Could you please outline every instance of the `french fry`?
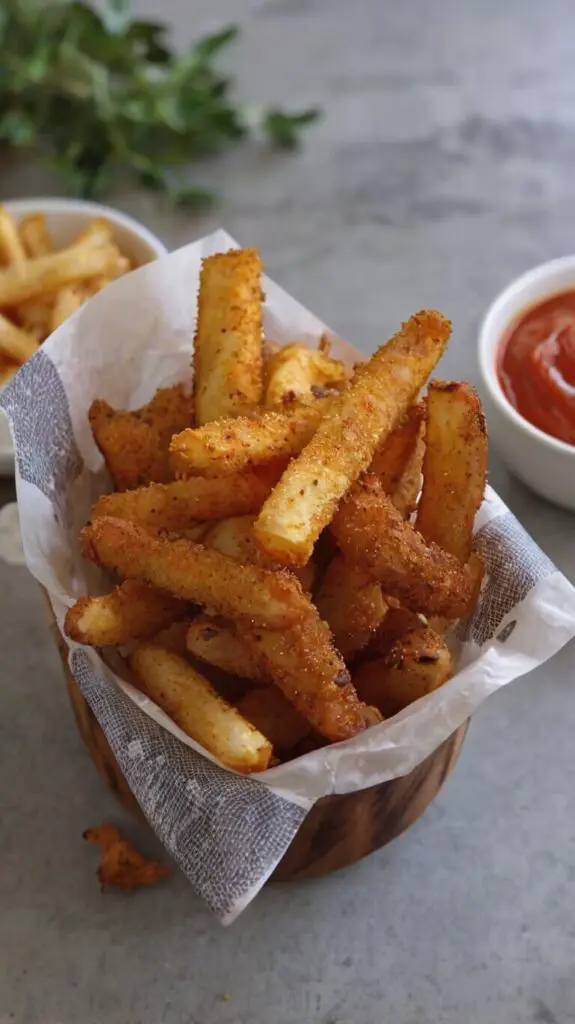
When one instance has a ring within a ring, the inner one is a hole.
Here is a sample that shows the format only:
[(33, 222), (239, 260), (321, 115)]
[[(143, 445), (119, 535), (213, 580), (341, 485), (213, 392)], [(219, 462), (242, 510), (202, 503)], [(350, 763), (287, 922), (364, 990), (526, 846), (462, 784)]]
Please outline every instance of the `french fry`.
[(415, 444), (402, 473), (391, 495), (393, 503), (406, 519), (416, 510), (422, 484), (422, 469), (425, 450), (425, 443), (423, 434), (424, 426), (423, 423), (416, 439)]
[(28, 258), (33, 258), (45, 255), (53, 251), (54, 247), (47, 226), (45, 213), (35, 213), (25, 217), (18, 223), (18, 234), (25, 253)]
[(252, 649), (226, 622), (207, 615), (200, 615), (190, 623), (186, 636), (187, 649), (195, 657), (228, 673), (258, 682), (271, 682), (270, 678), (263, 669), (260, 660), (254, 653)]
[(13, 311), (15, 319), (20, 327), (31, 337), (36, 341), (37, 345), (41, 344), (49, 335), (51, 331), (51, 318), (54, 295), (52, 294), (41, 296), (16, 305)]
[(251, 723), (244, 719), (238, 710), (220, 697), (209, 682), (204, 678), (185, 660), (174, 653), (159, 646), (148, 643), (138, 646), (130, 657), (130, 665), (147, 696), (152, 700), (187, 734), (227, 767), (242, 773), (261, 771), (268, 767), (272, 754), (272, 745)]
[[(223, 519), (208, 527), (203, 536), (202, 542), (207, 546), (241, 562), (275, 570), (282, 568), (279, 564), (263, 553), (256, 543), (253, 533), (253, 524), (255, 520), (255, 515), (234, 517)], [(300, 579), (305, 590), (310, 590), (313, 584), (315, 567), (312, 562), (293, 573)]]
[(78, 643), (92, 646), (121, 645), (152, 637), (177, 619), (189, 614), (189, 606), (184, 602), (146, 584), (133, 580), (127, 580), (111, 592), (102, 596), (81, 598), (67, 612), (64, 624), (64, 633)]
[(164, 484), (155, 483), (134, 490), (105, 495), (98, 499), (92, 511), (92, 517), (109, 516), (133, 521), (153, 529), (178, 531), (193, 527), (198, 520), (207, 520), (256, 512), (277, 480), (281, 469), (270, 467), (270, 471), (245, 472), (226, 478), (209, 478), (195, 477)]
[(388, 494), (392, 495), (399, 485), (408, 463), (416, 447), (425, 416), (425, 403), (417, 402), (409, 410), (405, 418), (395, 430), (390, 434), (385, 443), (375, 454), (369, 468), (369, 473), (377, 477), (384, 491)]
[[(379, 709), (385, 718), (390, 718), (414, 701), (443, 685), (452, 674), (452, 665), (450, 653), (443, 639), (428, 626), (423, 625), (417, 616), (406, 614), (403, 609), (389, 611), (389, 631), (395, 626), (394, 634), (389, 637), (387, 648), (377, 656), (361, 664), (353, 673), (354, 684), (361, 699)], [(379, 643), (386, 639), (383, 635)]]
[(187, 429), (173, 437), (170, 447), (173, 469), (183, 475), (225, 476), (247, 467), (266, 464), (277, 459), (286, 460), (300, 452), (312, 437), (328, 407), (330, 398), (319, 398), (307, 402), (290, 402), (280, 409), (261, 411), (251, 415), (213, 422), (195, 429)]
[(257, 728), (272, 744), (274, 751), (280, 754), (289, 752), (310, 733), (310, 727), (306, 720), (301, 716), (277, 688), (270, 686), (253, 688), (241, 698), (237, 705), (240, 714)]
[(341, 507), (332, 524), (332, 531), (341, 549), (351, 562), (381, 584), (383, 593), (396, 598), (403, 604), (414, 611), (456, 618), (467, 614), (472, 606), (474, 591), (473, 575), (468, 566), (461, 566), (455, 557), (432, 543), (427, 545), (423, 538), (395, 507), (391, 498), (385, 494), (375, 478), (369, 477), (354, 485)]
[(117, 490), (122, 491), (154, 482), (166, 482), (172, 479), (168, 450), (172, 434), (193, 421), (193, 399), (187, 396), (182, 384), (168, 388), (159, 389), (148, 404), (135, 411), (116, 411), (108, 403), (101, 400), (94, 400), (89, 411), (89, 419), (95, 441), (103, 455), (109, 472)]
[(4, 386), (9, 382), (19, 369), (21, 364), (15, 362), (5, 357), (0, 352), (0, 386)]
[(242, 413), (260, 402), (262, 394), (262, 369), (261, 260), (256, 249), (245, 249), (212, 255), (203, 260), (201, 272), (194, 353), (196, 414), (198, 425)]
[(379, 720), (379, 715), (361, 703), (350, 681), (350, 675), (341, 656), (334, 647), (328, 627), (322, 620), (314, 607), (310, 606), (309, 612), (299, 624), (283, 631), (267, 629), (253, 630), (242, 634), (242, 638), (261, 661), (265, 674), (269, 676), (299, 713), (319, 733), (334, 742), (350, 738)]
[(487, 436), (485, 420), (477, 393), (470, 385), (463, 383), (434, 381), (430, 384), (427, 402), (427, 442), (423, 465), (424, 481), (417, 516), (417, 528), (427, 541), (432, 541), (455, 556), (462, 564), (468, 561), (472, 548), (472, 536), (474, 519), (483, 499), (487, 467)]
[(140, 580), (190, 602), (208, 607), (224, 617), (244, 620), (277, 629), (291, 625), (307, 615), (311, 606), (299, 583), (293, 576), (244, 565), (186, 539), (171, 540), (154, 534), (131, 522), (109, 517), (96, 518), (81, 532), (81, 542), (85, 557), (116, 572), (122, 577)]
[(63, 287), (56, 294), (50, 317), (50, 333), (54, 331), (75, 312), (78, 310), (85, 300), (86, 295), (81, 286), (71, 284)]
[(316, 595), (315, 602), (321, 616), (329, 625), (337, 648), (346, 659), (350, 658), (365, 647), (383, 620), (387, 612), (387, 606), (381, 591), (381, 585), (363, 573), (347, 560), (343, 555), (338, 553), (332, 560), (325, 573)]
[(37, 351), (38, 346), (34, 338), (24, 330), (18, 327), (14, 324), (6, 317), (0, 314), (0, 353), (5, 357), (13, 361), (21, 364)]
[(35, 258), (21, 264), (14, 263), (0, 270), (0, 307), (17, 306), (25, 301), (55, 291), (62, 286), (103, 274), (108, 274), (115, 264), (117, 257), (117, 249), (110, 243), (103, 243), (96, 234), (66, 249)]
[(298, 457), (290, 463), (279, 483), (264, 504), (254, 528), (258, 542), (266, 552), (286, 565), (302, 565), (308, 561), (320, 532), (331, 520), (341, 499), (355, 479), (368, 467), (376, 451), (399, 424), (446, 346), (451, 327), (449, 322), (437, 312), (424, 311), (413, 316), (391, 340), (376, 352), (368, 362), (358, 367), (349, 386), (334, 399), (311, 440)]
[(292, 344), (284, 347), (269, 359), (267, 366), (268, 379), (265, 391), (265, 405), (272, 406), (278, 404), (287, 396), (292, 396), (310, 392), (313, 386), (322, 386), (333, 383), (340, 384), (349, 376), (344, 363), (330, 358), (321, 351), (311, 349), (302, 344)]
[(26, 254), (18, 233), (18, 229), (14, 220), (5, 208), (0, 206), (0, 263), (10, 266), (19, 267), (26, 262)]
[(83, 833), (83, 838), (101, 848), (101, 861), (97, 873), (102, 888), (112, 885), (122, 890), (127, 891), (144, 886), (152, 885), (171, 874), (170, 869), (157, 861), (146, 859), (126, 840), (120, 834), (114, 826), (108, 824), (88, 829)]

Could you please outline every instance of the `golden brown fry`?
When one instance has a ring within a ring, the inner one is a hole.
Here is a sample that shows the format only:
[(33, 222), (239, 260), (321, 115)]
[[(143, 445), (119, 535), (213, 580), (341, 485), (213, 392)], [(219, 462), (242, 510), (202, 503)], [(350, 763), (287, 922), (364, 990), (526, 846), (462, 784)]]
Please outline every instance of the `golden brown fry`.
[(342, 551), (359, 568), (381, 583), (384, 594), (393, 596), (413, 611), (444, 615), (454, 618), (467, 614), (471, 608), (474, 595), (474, 581), (468, 566), (461, 566), (454, 556), (444, 551), (435, 544), (427, 545), (422, 537), (394, 506), (391, 498), (384, 493), (378, 481), (371, 476), (353, 486), (332, 524), (332, 531)]
[(40, 212), (26, 216), (18, 223), (18, 232), (21, 243), (27, 257), (33, 258), (45, 255), (52, 251), (54, 247), (47, 226), (46, 219), (46, 215)]
[(387, 605), (382, 595), (381, 586), (350, 563), (342, 554), (337, 553), (327, 568), (318, 590), (315, 600), (320, 615), (329, 625), (337, 648), (346, 659), (350, 658), (365, 647), (387, 613)]
[(170, 448), (174, 469), (181, 474), (200, 474), (206, 476), (224, 476), (250, 466), (261, 465), (279, 458), (287, 459), (298, 454), (311, 438), (328, 406), (330, 398), (318, 398), (307, 402), (290, 402), (279, 409), (257, 412), (249, 416), (243, 416), (211, 423), (199, 428), (185, 430), (173, 437)]
[(190, 623), (186, 636), (187, 649), (196, 657), (228, 673), (258, 682), (271, 682), (270, 677), (264, 672), (260, 660), (249, 645), (244, 642), (241, 635), (236, 633), (229, 624), (212, 616), (200, 615)]
[(15, 362), (5, 357), (0, 354), (0, 386), (4, 386), (9, 382), (19, 369), (21, 364)]
[(311, 604), (304, 594), (298, 581), (288, 573), (279, 573), (244, 565), (186, 539), (171, 540), (154, 534), (131, 522), (106, 516), (95, 520), (81, 531), (81, 542), (86, 557), (118, 573), (121, 577), (139, 579), (185, 600), (213, 609), (216, 613), (232, 619), (238, 618), (279, 629), (297, 622), (308, 613)]
[(422, 468), (425, 451), (424, 430), (423, 423), (419, 434), (415, 440), (415, 444), (402, 473), (391, 495), (393, 503), (406, 519), (415, 511), (421, 490), (422, 480)]
[(8, 318), (0, 314), (0, 353), (5, 357), (18, 363), (22, 363), (36, 352), (38, 347), (34, 337), (21, 328), (12, 323)]
[(310, 605), (310, 611), (299, 624), (281, 632), (269, 629), (255, 630), (240, 634), (260, 660), (265, 674), (269, 676), (301, 715), (322, 735), (335, 742), (350, 738), (380, 719), (360, 702), (350, 681), (350, 676), (343, 660), (333, 645), (329, 630), (314, 607)]
[(94, 400), (89, 411), (89, 419), (95, 441), (103, 455), (109, 472), (117, 490), (123, 491), (153, 482), (166, 482), (172, 479), (168, 450), (172, 435), (193, 421), (193, 398), (186, 395), (183, 384), (158, 390), (150, 402), (137, 411), (116, 411), (104, 400)]
[(189, 614), (189, 605), (167, 593), (135, 580), (127, 580), (111, 592), (102, 596), (81, 598), (67, 612), (64, 624), (64, 633), (78, 643), (94, 646), (119, 645), (150, 638), (176, 620)]
[(245, 472), (224, 479), (195, 477), (166, 484), (153, 483), (146, 487), (120, 493), (105, 495), (98, 499), (92, 511), (93, 518), (104, 515), (133, 521), (154, 529), (176, 531), (184, 530), (194, 526), (196, 521), (253, 513), (259, 509), (282, 471), (271, 467), (269, 471)]
[(75, 284), (63, 286), (56, 294), (50, 316), (50, 332), (54, 331), (75, 312), (78, 310), (85, 300), (86, 294), (81, 285)]
[(424, 311), (410, 318), (398, 333), (366, 363), (357, 368), (349, 387), (334, 399), (312, 439), (298, 457), (288, 466), (279, 483), (263, 506), (254, 528), (257, 539), (264, 550), (284, 564), (298, 565), (305, 564), (321, 531), (331, 520), (341, 499), (352, 483), (369, 465), (376, 451), (400, 422), (445, 348), (451, 328), (450, 322), (436, 312)]
[(448, 648), (442, 638), (416, 616), (399, 609), (390, 611), (387, 638), (384, 630), (378, 639), (383, 652), (359, 666), (353, 674), (354, 684), (361, 699), (378, 708), (386, 718), (390, 718), (414, 701), (443, 685), (452, 674), (452, 663)]
[(212, 255), (203, 260), (200, 278), (194, 356), (196, 413), (198, 425), (242, 413), (260, 402), (262, 394), (262, 373), (261, 260), (256, 249), (245, 249)]
[[(233, 517), (223, 519), (208, 527), (204, 534), (202, 542), (207, 546), (241, 562), (273, 570), (277, 570), (282, 568), (278, 563), (261, 551), (256, 542), (253, 533), (254, 515)], [(300, 579), (304, 589), (310, 591), (313, 584), (315, 567), (312, 562), (293, 573)]]
[(110, 243), (103, 243), (97, 233), (88, 236), (85, 240), (66, 249), (29, 260), (22, 264), (14, 263), (0, 271), (0, 307), (9, 306), (17, 306), (26, 301), (54, 291), (63, 286), (102, 274), (108, 274), (115, 265), (117, 258), (117, 249)]
[(51, 330), (50, 323), (54, 297), (52, 293), (43, 297), (36, 298), (17, 305), (13, 311), (15, 320), (23, 330), (36, 341), (37, 345), (41, 344), (49, 335)]
[(369, 472), (378, 478), (384, 491), (388, 494), (392, 495), (399, 485), (413, 451), (416, 447), (425, 415), (425, 403), (418, 402), (409, 409), (404, 420), (389, 436), (384, 444), (376, 453), (369, 467)]
[(18, 233), (18, 231), (15, 221), (5, 208), (0, 206), (0, 264), (11, 265), (18, 268), (26, 262), (26, 254)]
[(100, 847), (102, 854), (101, 862), (97, 874), (102, 887), (112, 885), (123, 890), (128, 890), (153, 884), (171, 874), (170, 869), (156, 861), (146, 859), (126, 840), (122, 838), (118, 830), (113, 825), (105, 824), (99, 827), (87, 829), (83, 834), (84, 839)]
[(252, 689), (242, 697), (237, 706), (242, 716), (250, 722), (271, 742), (275, 752), (282, 754), (291, 750), (306, 736), (310, 733), (310, 726), (276, 687), (267, 686)]
[(249, 722), (244, 719), (238, 710), (219, 696), (210, 683), (185, 660), (172, 652), (152, 644), (143, 644), (136, 648), (130, 659), (130, 665), (148, 696), (171, 717), (180, 728), (228, 768), (244, 773), (264, 770), (269, 764), (272, 754), (272, 744)]
[(293, 396), (309, 392), (315, 386), (322, 386), (333, 383), (339, 384), (347, 379), (348, 373), (344, 364), (331, 358), (320, 351), (311, 349), (302, 344), (292, 344), (284, 347), (269, 359), (267, 367), (268, 378), (265, 393), (265, 404), (272, 407), (288, 396)]
[(463, 564), (471, 555), (473, 523), (484, 496), (487, 465), (487, 436), (485, 420), (478, 395), (470, 385), (464, 383), (432, 381), (428, 392), (427, 443), (423, 466), (424, 482), (417, 517), (417, 528), (427, 541), (433, 541), (452, 554)]

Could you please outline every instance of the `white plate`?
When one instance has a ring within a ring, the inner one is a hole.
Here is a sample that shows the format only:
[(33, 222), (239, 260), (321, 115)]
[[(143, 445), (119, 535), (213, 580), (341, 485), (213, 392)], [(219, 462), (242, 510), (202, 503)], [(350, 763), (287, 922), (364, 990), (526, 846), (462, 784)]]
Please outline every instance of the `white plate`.
[[(2, 204), (17, 221), (32, 213), (41, 212), (46, 214), (48, 228), (56, 248), (61, 248), (71, 243), (95, 217), (104, 217), (112, 224), (114, 237), (121, 250), (137, 264), (143, 264), (166, 254), (168, 250), (162, 241), (137, 220), (110, 207), (85, 201), (62, 198), (38, 198), (10, 201)], [(14, 475), (14, 462), (12, 443), (7, 419), (0, 409), (0, 476)]]

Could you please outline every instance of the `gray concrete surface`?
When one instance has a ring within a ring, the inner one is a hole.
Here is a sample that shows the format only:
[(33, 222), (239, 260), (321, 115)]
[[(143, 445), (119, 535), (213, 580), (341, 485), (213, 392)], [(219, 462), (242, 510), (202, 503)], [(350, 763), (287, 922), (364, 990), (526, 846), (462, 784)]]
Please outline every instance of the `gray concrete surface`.
[[(268, 888), (230, 930), (224, 931), (178, 876), (159, 889), (130, 896), (101, 895), (94, 877), (96, 856), (80, 839), (84, 827), (111, 818), (152, 851), (153, 843), (103, 789), (80, 744), (45, 625), (39, 594), (23, 569), (0, 567), (2, 678), (0, 697), (0, 1023), (28, 1024), (433, 1024), (568, 1024), (575, 1021), (575, 757), (574, 647), (564, 650), (550, 665), (493, 697), (475, 717), (458, 769), (426, 816), (400, 840), (352, 869), (315, 883)], [(456, 331), (444, 372), (475, 379), (476, 328), (488, 301), (511, 277), (536, 262), (575, 249), (573, 166), (575, 155), (575, 10), (570, 0), (402, 0), (275, 0), (139, 1), (139, 11), (171, 18), (181, 39), (233, 16), (245, 24), (233, 65), (247, 99), (323, 103), (327, 114), (299, 157), (272, 157), (253, 147), (193, 173), (197, 180), (210, 175), (226, 196), (222, 210), (203, 219), (173, 220), (146, 196), (118, 196), (118, 204), (145, 219), (175, 246), (221, 222), (244, 243), (260, 245), (272, 275), (367, 352), (408, 313), (430, 303), (453, 317)], [(538, 541), (572, 579), (575, 575), (574, 518), (540, 502), (510, 478), (492, 453), (491, 480)], [(2, 196), (54, 189), (45, 177), (4, 168), (0, 180)]]

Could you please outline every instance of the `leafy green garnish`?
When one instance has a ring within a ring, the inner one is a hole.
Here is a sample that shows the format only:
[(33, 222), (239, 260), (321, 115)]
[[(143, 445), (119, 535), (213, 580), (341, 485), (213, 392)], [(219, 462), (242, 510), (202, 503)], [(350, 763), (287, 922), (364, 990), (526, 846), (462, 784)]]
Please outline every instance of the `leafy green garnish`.
[[(202, 155), (220, 151), (248, 135), (248, 123), (244, 111), (232, 97), (233, 81), (221, 75), (214, 66), (216, 57), (239, 35), (236, 25), (200, 39), (181, 55), (173, 52), (167, 43), (165, 26), (157, 22), (131, 19), (128, 0), (110, 0), (103, 15), (81, 0), (0, 0), (0, 143), (10, 148), (36, 150), (63, 178), (70, 193), (84, 197), (99, 196), (121, 177), (126, 175), (146, 187), (169, 195), (179, 207), (188, 208), (214, 200), (211, 191), (198, 186), (180, 187), (177, 171)], [(298, 144), (301, 129), (315, 121), (320, 113), (315, 109), (291, 113), (272, 108), (262, 115), (262, 129), (269, 142), (288, 149)]]

